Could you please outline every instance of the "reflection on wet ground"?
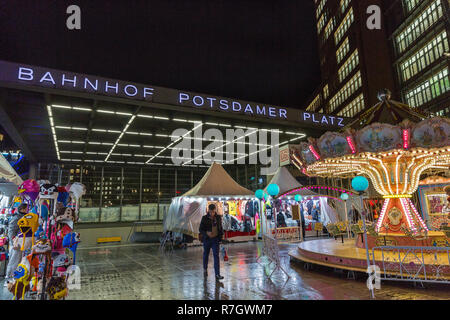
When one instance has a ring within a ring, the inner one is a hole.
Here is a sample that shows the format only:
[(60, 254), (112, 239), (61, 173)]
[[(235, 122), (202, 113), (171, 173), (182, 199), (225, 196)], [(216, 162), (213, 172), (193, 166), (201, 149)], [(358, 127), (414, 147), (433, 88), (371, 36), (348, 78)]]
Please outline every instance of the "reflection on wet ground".
[[(123, 245), (92, 248), (78, 248), (77, 261), (81, 271), (81, 290), (71, 290), (68, 299), (125, 299), (129, 300), (142, 299), (187, 299), (197, 300), (208, 299), (227, 300), (296, 299), (306, 300), (339, 299), (351, 300), (369, 299), (370, 295), (365, 282), (367, 277), (363, 275), (357, 280), (349, 280), (345, 273), (317, 267), (312, 271), (305, 270), (301, 265), (290, 263), (288, 253), (295, 245), (283, 245), (280, 252), (285, 270), (291, 275), (290, 279), (280, 271), (276, 271), (270, 280), (267, 276), (272, 270), (266, 267), (268, 261), (264, 258), (258, 263), (257, 258), (261, 250), (261, 243), (249, 242), (251, 243), (229, 244), (228, 249), (229, 262), (221, 261), (221, 272), (225, 279), (219, 283), (215, 281), (211, 255), (208, 278), (204, 280), (202, 264), (202, 247), (175, 250), (172, 254), (160, 254), (156, 245)], [(446, 285), (423, 288), (414, 288), (412, 283), (382, 283), (382, 289), (376, 291), (376, 299), (450, 299), (450, 288)], [(12, 295), (3, 286), (0, 290), (0, 299), (11, 299)]]

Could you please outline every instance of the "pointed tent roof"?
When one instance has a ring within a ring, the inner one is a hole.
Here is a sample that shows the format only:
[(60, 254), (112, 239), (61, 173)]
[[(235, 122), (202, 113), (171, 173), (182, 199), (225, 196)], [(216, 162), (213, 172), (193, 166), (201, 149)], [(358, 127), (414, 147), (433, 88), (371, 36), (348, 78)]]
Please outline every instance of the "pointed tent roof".
[[(291, 190), (303, 187), (292, 175), (286, 167), (280, 167), (276, 172), (272, 179), (268, 184), (276, 184), (280, 187), (280, 191), (279, 196)], [(318, 194), (306, 189), (301, 191), (297, 194), (306, 195), (316, 195)]]
[(253, 195), (255, 193), (239, 185), (225, 170), (221, 165), (217, 163), (213, 163), (206, 173), (197, 185), (183, 195), (184, 196), (212, 196), (216, 195), (218, 196), (223, 195), (238, 196), (249, 195)]
[(391, 100), (391, 93), (385, 89), (378, 94), (378, 99), (381, 101), (364, 112), (356, 119), (347, 125), (345, 128), (359, 129), (363, 127), (377, 122), (381, 123), (385, 123), (393, 125), (397, 125), (406, 119), (414, 123), (419, 122), (428, 117), (417, 110), (414, 110), (407, 105), (397, 101)]
[(17, 185), (23, 184), (23, 180), (21, 178), (14, 169), (5, 158), (4, 156), (0, 154), (0, 178), (4, 178), (4, 179), (13, 183)]

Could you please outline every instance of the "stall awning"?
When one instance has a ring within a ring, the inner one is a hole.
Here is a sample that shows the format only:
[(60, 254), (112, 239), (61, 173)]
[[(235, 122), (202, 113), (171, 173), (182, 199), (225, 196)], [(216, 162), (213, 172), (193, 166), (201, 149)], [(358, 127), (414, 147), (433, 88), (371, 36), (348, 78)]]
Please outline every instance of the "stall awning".
[(225, 170), (221, 165), (217, 163), (213, 163), (206, 173), (197, 185), (183, 195), (184, 196), (223, 196), (225, 195), (230, 196), (237, 195), (241, 196), (250, 195), (254, 195), (253, 192), (239, 185)]
[(3, 155), (0, 154), (0, 178), (4, 178), (4, 179), (17, 185), (23, 184), (23, 180), (21, 178), (8, 162)]
[[(280, 167), (275, 174), (271, 180), (268, 184), (276, 184), (280, 187), (280, 191), (279, 195), (282, 195), (289, 191), (303, 187), (292, 175), (286, 167)], [(318, 194), (309, 190), (302, 190), (297, 194), (314, 196), (318, 195)]]

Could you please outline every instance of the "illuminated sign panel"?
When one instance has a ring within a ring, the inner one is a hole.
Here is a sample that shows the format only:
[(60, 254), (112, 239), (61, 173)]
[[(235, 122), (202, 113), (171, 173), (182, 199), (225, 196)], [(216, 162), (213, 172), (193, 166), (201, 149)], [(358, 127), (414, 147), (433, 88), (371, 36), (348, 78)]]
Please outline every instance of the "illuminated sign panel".
[(268, 105), (258, 103), (189, 92), (152, 86), (88, 75), (8, 62), (0, 60), (0, 83), (14, 86), (53, 89), (92, 94), (161, 104), (195, 108), (207, 111), (215, 111), (240, 114), (252, 117), (260, 118), (260, 117), (301, 123), (308, 126), (321, 127), (331, 129), (344, 127), (347, 122), (348, 118), (337, 117)]

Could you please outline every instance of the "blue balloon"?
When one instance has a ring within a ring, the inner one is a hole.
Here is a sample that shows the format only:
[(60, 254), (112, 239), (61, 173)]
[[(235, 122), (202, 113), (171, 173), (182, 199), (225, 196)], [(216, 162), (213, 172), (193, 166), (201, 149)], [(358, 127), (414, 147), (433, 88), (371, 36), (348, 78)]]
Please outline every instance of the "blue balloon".
[(361, 176), (356, 176), (352, 181), (352, 188), (357, 191), (360, 192), (362, 192), (368, 189), (369, 185), (369, 183), (367, 179), (365, 177)]
[(276, 184), (269, 184), (267, 188), (267, 191), (269, 195), (273, 196), (277, 196), (279, 194), (280, 190), (279, 186)]
[(265, 198), (264, 197), (264, 191), (261, 189), (260, 189), (256, 191), (255, 194), (256, 198), (261, 199)]
[(302, 196), (300, 195), (295, 195), (295, 198), (294, 198), (296, 202), (298, 202), (302, 201)]
[(342, 193), (340, 197), (341, 199), (345, 201), (348, 200), (349, 196), (347, 193)]

